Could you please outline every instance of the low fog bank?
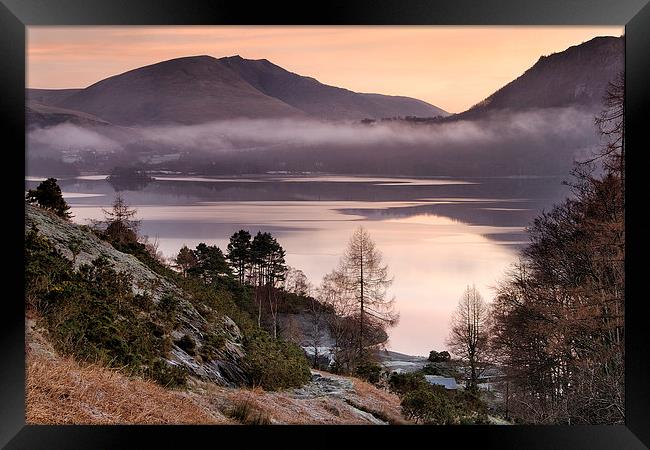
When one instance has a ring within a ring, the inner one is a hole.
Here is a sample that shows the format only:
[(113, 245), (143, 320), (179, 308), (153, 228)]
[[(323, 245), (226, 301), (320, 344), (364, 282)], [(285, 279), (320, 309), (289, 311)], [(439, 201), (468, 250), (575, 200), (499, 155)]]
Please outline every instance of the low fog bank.
[(108, 170), (114, 165), (135, 164), (152, 169), (202, 172), (207, 174), (258, 173), (270, 171), (318, 171), (322, 172), (433, 175), (472, 175), (567, 174), (574, 160), (588, 157), (597, 145), (593, 112), (572, 108), (552, 108), (519, 112), (501, 111), (481, 120), (428, 123), (416, 123), (404, 121), (380, 121), (369, 123), (331, 122), (293, 119), (253, 120), (238, 119), (195, 125), (180, 125), (134, 128), (112, 127), (85, 127), (68, 123), (32, 130), (28, 135), (28, 167), (38, 171), (54, 161), (82, 170)]

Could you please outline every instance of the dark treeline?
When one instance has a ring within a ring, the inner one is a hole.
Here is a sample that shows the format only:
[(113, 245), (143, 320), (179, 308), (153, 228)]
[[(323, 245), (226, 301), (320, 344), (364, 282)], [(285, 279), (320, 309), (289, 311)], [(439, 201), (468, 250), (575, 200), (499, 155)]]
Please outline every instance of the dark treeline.
[(268, 311), (272, 318), (271, 332), (275, 338), (278, 334), (278, 307), (281, 295), (279, 291), (280, 284), (285, 280), (288, 268), (285, 262), (285, 251), (275, 238), (269, 232), (258, 232), (251, 240), (251, 234), (245, 230), (240, 230), (231, 236), (226, 255), (216, 246), (211, 246), (201, 243), (193, 250), (185, 246), (180, 250), (175, 260), (176, 265), (184, 276), (197, 276), (211, 283), (219, 279), (236, 279), (241, 286), (252, 288), (254, 293), (254, 301), (257, 307), (257, 325), (262, 326), (262, 311), (266, 308), (262, 305), (268, 305)]
[(575, 168), (572, 185), (574, 196), (538, 217), (528, 229), (531, 243), (523, 252), (520, 261), (498, 287), (491, 314), (493, 323), (491, 346), (495, 359), (507, 368), (510, 389), (508, 401), (513, 418), (530, 423), (589, 424), (624, 423), (624, 248), (625, 244), (624, 195), (623, 77), (611, 85), (605, 100), (606, 109), (596, 122), (605, 141), (603, 150), (590, 161)]

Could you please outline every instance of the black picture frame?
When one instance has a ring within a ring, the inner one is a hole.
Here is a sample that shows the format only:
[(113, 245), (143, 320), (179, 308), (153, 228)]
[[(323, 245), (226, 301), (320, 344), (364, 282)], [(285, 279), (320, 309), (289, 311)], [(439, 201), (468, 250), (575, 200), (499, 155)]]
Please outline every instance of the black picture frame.
[[(644, 201), (642, 154), (650, 149), (647, 122), (650, 117), (650, 7), (645, 0), (549, 0), (545, 1), (499, 0), (484, 1), (462, 0), (352, 0), (321, 2), (266, 2), (256, 5), (249, 2), (166, 0), (0, 0), (0, 113), (6, 169), (3, 178), (4, 229), (4, 261), (0, 316), (0, 444), (9, 448), (67, 448), (193, 447), (199, 440), (211, 446), (224, 445), (231, 439), (244, 449), (254, 436), (268, 448), (303, 447), (336, 447), (360, 437), (366, 448), (388, 444), (389, 440), (408, 445), (442, 445), (443, 439), (458, 449), (472, 444), (481, 448), (522, 449), (638, 449), (650, 447), (650, 335), (644, 310), (643, 261), (647, 247), (641, 229), (645, 223), (634, 217)], [(627, 158), (626, 193), (626, 378), (625, 426), (502, 426), (408, 427), (316, 426), (284, 427), (162, 426), (38, 426), (25, 424), (25, 357), (23, 261), (24, 207), (23, 192), (16, 187), (24, 183), (25, 113), (25, 27), (32, 25), (156, 25), (186, 25), (196, 24), (367, 25), (625, 25), (626, 131)]]

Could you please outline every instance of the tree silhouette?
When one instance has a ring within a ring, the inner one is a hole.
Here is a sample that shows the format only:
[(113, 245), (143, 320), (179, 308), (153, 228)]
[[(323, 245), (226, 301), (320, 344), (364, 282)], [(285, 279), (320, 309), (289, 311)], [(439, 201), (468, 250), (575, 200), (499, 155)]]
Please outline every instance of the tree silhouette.
[(233, 269), (239, 280), (240, 284), (244, 284), (246, 280), (246, 272), (247, 268), (251, 262), (251, 236), (249, 232), (245, 230), (239, 230), (230, 237), (230, 241), (227, 247), (227, 257)]
[(53, 212), (57, 215), (67, 220), (69, 220), (72, 216), (68, 211), (70, 208), (64, 199), (56, 178), (49, 178), (40, 183), (36, 189), (30, 189), (26, 195), (26, 200), (30, 203), (35, 203), (42, 208)]
[(348, 243), (347, 248), (340, 262), (339, 271), (343, 276), (347, 290), (356, 301), (358, 316), (358, 342), (357, 342), (359, 357), (363, 356), (367, 342), (366, 329), (374, 327), (392, 326), (398, 321), (398, 314), (393, 310), (394, 298), (387, 298), (387, 290), (393, 281), (388, 274), (388, 266), (383, 263), (381, 254), (377, 249), (369, 234), (363, 227), (359, 227), (354, 232)]
[(473, 286), (468, 286), (462, 296), (452, 319), (451, 330), (447, 343), (454, 354), (458, 356), (469, 366), (470, 372), (467, 385), (469, 389), (477, 390), (478, 379), (484, 369), (484, 357), (487, 351), (489, 310), (479, 291)]

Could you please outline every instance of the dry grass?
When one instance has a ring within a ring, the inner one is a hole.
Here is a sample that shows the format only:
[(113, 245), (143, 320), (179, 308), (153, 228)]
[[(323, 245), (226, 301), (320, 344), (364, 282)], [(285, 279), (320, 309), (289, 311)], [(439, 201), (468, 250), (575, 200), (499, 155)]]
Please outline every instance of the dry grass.
[(182, 392), (166, 390), (162, 387), (147, 381), (136, 379), (130, 379), (115, 371), (94, 365), (81, 366), (70, 358), (53, 359), (33, 354), (28, 357), (27, 372), (27, 423), (34, 424), (222, 424), (231, 422), (224, 417), (199, 407)]
[(357, 408), (370, 413), (379, 418), (394, 425), (410, 423), (403, 416), (401, 412), (400, 399), (397, 395), (378, 388), (373, 385), (361, 380), (354, 378), (353, 380), (355, 395), (350, 397), (349, 400)]
[(229, 409), (224, 411), (226, 415), (242, 424), (251, 425), (266, 425), (271, 424), (270, 415), (266, 407), (259, 402), (255, 395), (251, 392), (242, 391), (235, 396), (233, 400), (233, 406)]
[[(392, 424), (401, 424), (408, 423), (401, 414), (399, 397), (353, 377), (354, 391), (345, 394), (344, 398), (327, 397), (307, 398), (296, 398), (290, 391), (280, 392), (267, 392), (259, 388), (251, 389), (230, 389), (206, 383), (202, 383), (199, 389), (189, 395), (195, 395), (208, 403), (211, 410), (216, 410), (243, 423), (256, 423), (254, 419), (259, 415), (272, 424), (370, 424), (368, 420), (358, 414), (357, 409), (370, 413), (376, 417)], [(254, 420), (248, 419), (242, 414), (233, 414), (234, 410), (239, 413), (242, 409), (250, 411)], [(324, 372), (325, 376), (334, 376)]]
[(80, 364), (72, 359), (58, 356), (41, 331), (37, 329), (35, 317), (29, 315), (26, 322), (27, 343), (26, 422), (32, 424), (228, 424), (230, 420), (217, 412), (202, 407), (196, 403), (184, 392), (168, 390), (154, 383), (139, 379), (131, 379), (114, 370), (91, 364)]
[(37, 327), (37, 315), (28, 312), (26, 319), (27, 363), (26, 372), (26, 421), (30, 424), (227, 424), (238, 423), (225, 416), (217, 409), (212, 408), (203, 397), (179, 391), (168, 390), (154, 383), (140, 379), (132, 379), (114, 370), (92, 364), (82, 364), (71, 358), (59, 356), (45, 336), (45, 331)]
[[(371, 422), (356, 410), (362, 410), (392, 424), (408, 423), (401, 416), (399, 397), (353, 377), (353, 390), (344, 394), (343, 398), (328, 396), (312, 398), (297, 398), (291, 391), (267, 392), (260, 388), (246, 389), (228, 388), (193, 380), (188, 392), (169, 390), (151, 382), (130, 378), (114, 370), (91, 364), (81, 364), (70, 358), (59, 357), (41, 331), (36, 328), (34, 317), (29, 317), (26, 324), (27, 342), (27, 422), (31, 424), (281, 424), (367, 424)], [(323, 376), (334, 376), (323, 372)]]

